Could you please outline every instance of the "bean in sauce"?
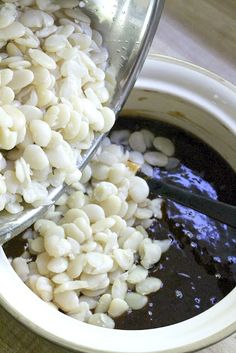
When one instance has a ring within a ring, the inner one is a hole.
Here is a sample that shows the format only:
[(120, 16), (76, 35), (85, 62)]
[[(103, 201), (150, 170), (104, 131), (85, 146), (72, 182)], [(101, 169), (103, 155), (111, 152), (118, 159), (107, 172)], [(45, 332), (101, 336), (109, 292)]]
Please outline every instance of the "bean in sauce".
[[(150, 295), (148, 304), (143, 309), (126, 314), (116, 320), (116, 329), (145, 329), (161, 327), (177, 323), (195, 316), (208, 309), (225, 297), (235, 286), (236, 282), (236, 229), (231, 228), (195, 211), (171, 201), (165, 201), (163, 209), (164, 219), (155, 221), (149, 232), (150, 236), (155, 239), (172, 239), (172, 244), (168, 252), (163, 255), (158, 265), (150, 270), (150, 275), (160, 278), (164, 286), (156, 293)], [(154, 176), (191, 190), (196, 193), (202, 194), (221, 201), (236, 205), (236, 174), (223, 158), (209, 146), (194, 136), (174, 126), (159, 122), (139, 118), (135, 119), (119, 118), (114, 129), (128, 129), (132, 131), (139, 130), (143, 128), (151, 130), (156, 136), (163, 136), (169, 138), (174, 142), (176, 150), (175, 155), (181, 162), (175, 169), (167, 171), (163, 168), (154, 168)], [(150, 194), (153, 198), (157, 196)]]
[[(116, 329), (146, 329), (167, 326), (193, 317), (208, 309), (218, 302), (234, 288), (236, 283), (236, 230), (213, 220), (202, 214), (168, 200), (164, 203), (163, 212), (163, 219), (154, 222), (149, 232), (150, 236), (155, 239), (165, 239), (169, 237), (172, 241), (170, 249), (162, 257), (158, 265), (150, 270), (150, 275), (162, 279), (163, 287), (156, 293), (149, 296), (148, 304), (141, 310), (129, 312), (116, 320)], [(175, 169), (167, 171), (163, 168), (154, 168), (154, 174), (156, 178), (161, 178), (172, 183), (221, 201), (236, 205), (236, 174), (223, 158), (211, 148), (197, 138), (181, 129), (165, 123), (138, 118), (120, 118), (113, 129), (129, 129), (133, 131), (145, 128), (151, 130), (157, 136), (169, 137), (175, 144), (176, 151), (175, 155), (181, 162)], [(20, 236), (5, 244), (4, 249), (8, 257), (20, 256), (27, 244)], [(157, 197), (151, 193), (151, 197)]]

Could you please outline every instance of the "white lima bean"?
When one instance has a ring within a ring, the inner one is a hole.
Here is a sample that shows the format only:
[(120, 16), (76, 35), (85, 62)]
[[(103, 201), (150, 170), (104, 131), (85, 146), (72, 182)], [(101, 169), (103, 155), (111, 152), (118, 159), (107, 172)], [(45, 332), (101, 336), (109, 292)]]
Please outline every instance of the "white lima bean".
[(180, 160), (176, 158), (172, 157), (171, 156), (168, 160), (168, 164), (165, 166), (166, 170), (169, 170), (174, 169), (180, 164)]
[(146, 129), (143, 129), (139, 131), (142, 133), (143, 137), (145, 143), (147, 148), (151, 148), (155, 137), (153, 133), (150, 131)]
[(141, 152), (142, 153), (146, 151), (146, 146), (143, 135), (142, 133), (137, 131), (137, 132), (132, 133), (129, 138), (129, 144), (131, 148), (135, 151)]
[(113, 329), (115, 327), (115, 323), (113, 319), (107, 315), (102, 313), (95, 313), (89, 318), (88, 323), (93, 324), (93, 325), (108, 328)]
[(144, 159), (143, 154), (137, 151), (131, 151), (129, 154), (129, 160), (141, 166), (144, 164)]
[(108, 311), (110, 304), (112, 300), (112, 298), (111, 294), (110, 294), (106, 293), (108, 294), (103, 294), (100, 298), (97, 305), (96, 304), (95, 313), (106, 313)]
[(80, 302), (77, 307), (76, 310), (71, 311), (73, 312), (68, 313), (69, 316), (75, 319), (83, 322), (88, 320), (91, 316), (92, 314), (89, 308), (89, 307), (88, 303), (84, 302)]
[(162, 284), (161, 280), (157, 278), (151, 277), (149, 277), (144, 280), (140, 282), (136, 285), (136, 290), (139, 294), (143, 295), (147, 295), (154, 292), (158, 291), (161, 288)]
[(140, 203), (144, 201), (148, 196), (149, 192), (149, 188), (146, 182), (142, 178), (135, 176), (131, 179), (131, 186), (129, 190), (129, 194), (130, 196), (135, 202)]
[(48, 124), (43, 121), (39, 120), (32, 120), (29, 125), (29, 126), (32, 136), (34, 143), (40, 146), (41, 147), (46, 147), (49, 143), (51, 139), (51, 129)]
[(75, 291), (66, 291), (66, 292), (54, 294), (54, 301), (58, 307), (60, 307), (63, 311), (68, 312), (70, 312), (77, 309), (79, 304), (79, 301), (78, 296)]
[(147, 304), (148, 300), (147, 296), (142, 295), (138, 293), (132, 292), (130, 292), (126, 294), (125, 300), (130, 308), (134, 310), (138, 310), (141, 309)]
[(156, 150), (160, 151), (166, 155), (167, 156), (173, 156), (175, 149), (174, 145), (171, 140), (168, 139), (163, 137), (156, 137), (153, 142), (153, 146), (157, 149)]
[(125, 300), (118, 298), (114, 298), (111, 302), (108, 310), (108, 314), (113, 318), (119, 317), (120, 316), (127, 311), (129, 307)]
[(148, 270), (143, 267), (139, 265), (130, 270), (128, 276), (127, 281), (132, 284), (136, 284), (146, 279), (148, 275)]
[(154, 243), (151, 239), (147, 238), (148, 239), (144, 239), (140, 244), (139, 248), (139, 252), (141, 259), (141, 263), (144, 268), (148, 269), (150, 268), (156, 263), (160, 260), (162, 251), (161, 252), (161, 248), (158, 243)]
[(29, 273), (29, 268), (26, 260), (21, 257), (20, 257), (13, 259), (12, 265), (14, 269), (20, 278), (24, 281), (26, 281), (28, 277)]
[(168, 160), (167, 156), (160, 152), (155, 152), (149, 151), (144, 154), (144, 158), (146, 162), (153, 166), (164, 167), (168, 164)]
[[(81, 153), (89, 147), (96, 131), (106, 132), (110, 130), (115, 120), (115, 115), (112, 110), (104, 105), (110, 98), (106, 85), (105, 70), (108, 60), (107, 50), (103, 47), (101, 35), (90, 27), (90, 19), (78, 9), (79, 0), (68, 1), (66, 5), (62, 0), (56, 4), (52, 0), (20, 1), (20, 6), (15, 2), (9, 0), (0, 5), (0, 33), (1, 51), (0, 74), (0, 125), (1, 129), (0, 140), (0, 146), (3, 152), (10, 150), (9, 159), (13, 160), (13, 156), (18, 154), (29, 166), (30, 178), (23, 179), (18, 162), (17, 172), (9, 162), (3, 169), (12, 173), (11, 181), (20, 179), (21, 187), (17, 189), (18, 200), (13, 202), (13, 184), (7, 190), (2, 189), (0, 210), (5, 208), (10, 213), (20, 212), (24, 206), (23, 202), (31, 203), (33, 207), (48, 203), (48, 187), (57, 186), (64, 182), (70, 185), (75, 184), (78, 180), (79, 173), (76, 169), (76, 163), (81, 157)], [(83, 182), (88, 182), (91, 176), (91, 171), (87, 168), (82, 177)], [(57, 16), (60, 11), (62, 16)], [(13, 174), (17, 174), (15, 180)]]
[(36, 282), (35, 284), (36, 290), (37, 291), (39, 295), (44, 301), (49, 302), (53, 299), (53, 285), (51, 281), (46, 277), (39, 277)]
[(80, 299), (80, 303), (87, 303), (90, 310), (93, 309), (95, 309), (98, 303), (98, 301), (96, 299), (89, 297), (81, 295), (79, 299)]
[[(37, 221), (34, 226), (34, 231), (29, 234), (29, 254), (24, 254), (19, 258), (13, 259), (12, 264), (16, 271), (30, 288), (42, 299), (76, 320), (107, 328), (115, 328), (114, 320), (128, 311), (142, 309), (148, 302), (148, 295), (161, 289), (163, 283), (157, 278), (149, 277), (148, 270), (160, 260), (162, 253), (168, 250), (171, 244), (171, 240), (151, 240), (145, 229), (152, 225), (154, 215), (157, 219), (162, 217), (161, 209), (162, 199), (148, 200), (149, 190), (146, 181), (136, 176), (134, 171), (130, 170), (127, 161), (130, 154), (107, 139), (83, 174), (82, 179), (84, 184), (76, 182), (77, 188), (62, 196), (45, 218)], [(58, 132), (53, 130), (52, 125), (48, 124), (48, 129), (51, 133), (51, 139), (44, 150), (46, 135), (40, 136), (37, 126), (44, 128), (44, 124), (55, 121), (51, 117), (44, 120), (40, 110), (32, 110), (27, 104), (22, 111), (29, 123), (31, 136), (34, 143), (24, 147), (22, 155), (16, 162), (17, 176), (19, 183), (31, 178), (31, 168), (34, 173), (39, 171), (40, 163), (36, 165), (31, 153), (31, 146), (43, 152), (47, 158), (47, 151), (64, 142)], [(6, 174), (6, 188), (9, 183), (13, 189), (12, 181), (15, 174)], [(61, 118), (57, 118), (56, 123), (61, 130)], [(152, 140), (153, 136), (145, 132), (146, 139)], [(56, 107), (53, 111), (58, 117), (60, 108)], [(70, 111), (64, 109), (65, 114), (70, 118)], [(35, 261), (30, 260), (31, 255), (37, 256)], [(110, 163), (112, 159), (116, 161), (114, 165)], [(107, 164), (106, 157), (111, 159)], [(151, 145), (145, 142), (145, 147)], [(11, 124), (10, 117), (7, 124)]]

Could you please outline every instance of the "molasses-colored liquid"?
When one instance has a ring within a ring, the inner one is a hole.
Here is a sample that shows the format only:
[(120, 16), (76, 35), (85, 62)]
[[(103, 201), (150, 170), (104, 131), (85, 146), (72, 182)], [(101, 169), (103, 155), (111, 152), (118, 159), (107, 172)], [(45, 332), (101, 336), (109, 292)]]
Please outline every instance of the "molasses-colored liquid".
[[(148, 304), (143, 309), (126, 314), (116, 320), (116, 328), (123, 329), (146, 329), (160, 327), (177, 323), (195, 316), (208, 309), (218, 302), (236, 286), (236, 230), (218, 222), (200, 213), (168, 200), (164, 203), (163, 212), (163, 220), (155, 221), (149, 232), (150, 236), (155, 239), (172, 239), (172, 244), (170, 248), (162, 257), (158, 265), (149, 271), (151, 276), (156, 276), (162, 280), (163, 286), (158, 292), (149, 296)], [(133, 131), (145, 128), (150, 130), (157, 136), (163, 136), (169, 138), (174, 142), (176, 149), (175, 155), (181, 162), (177, 168), (167, 171), (163, 168), (154, 168), (155, 177), (189, 189), (196, 193), (207, 195), (211, 198), (236, 205), (236, 174), (223, 158), (211, 148), (196, 137), (174, 126), (150, 120), (119, 118), (114, 129), (129, 129)], [(158, 197), (151, 193), (152, 198)]]
[[(164, 286), (156, 293), (149, 296), (148, 304), (141, 310), (129, 312), (116, 320), (116, 329), (144, 329), (160, 327), (177, 323), (195, 316), (206, 310), (218, 302), (234, 288), (236, 283), (236, 230), (213, 220), (204, 215), (168, 200), (163, 205), (163, 220), (155, 221), (149, 232), (150, 236), (155, 239), (172, 239), (172, 244), (169, 250), (163, 255), (159, 264), (150, 270), (150, 275), (160, 278)], [(113, 129), (122, 129), (127, 128), (133, 131), (146, 128), (154, 132), (156, 136), (164, 136), (169, 138), (174, 142), (176, 149), (175, 155), (181, 162), (177, 168), (168, 171), (163, 168), (154, 168), (154, 176), (191, 190), (196, 193), (202, 194), (221, 201), (236, 205), (236, 174), (222, 157), (206, 144), (190, 134), (174, 126), (154, 121), (138, 118), (120, 118)], [(21, 255), (27, 243), (20, 236), (5, 244), (4, 248), (7, 256), (15, 257)], [(158, 197), (151, 192), (150, 198)]]

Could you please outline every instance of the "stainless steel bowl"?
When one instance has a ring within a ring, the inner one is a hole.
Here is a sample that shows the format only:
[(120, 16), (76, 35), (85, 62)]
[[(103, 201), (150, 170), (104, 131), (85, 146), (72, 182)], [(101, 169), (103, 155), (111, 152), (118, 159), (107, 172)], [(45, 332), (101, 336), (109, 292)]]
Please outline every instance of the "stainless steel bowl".
[[(110, 64), (115, 79), (115, 83), (109, 106), (114, 110), (116, 114), (120, 111), (126, 100), (132, 88), (143, 65), (156, 30), (164, 4), (164, 0), (85, 0), (83, 11), (88, 14), (92, 21), (92, 27), (99, 31), (103, 35), (104, 45), (108, 48)], [(51, 189), (49, 196), (51, 203), (37, 208), (33, 208), (28, 204), (21, 213), (14, 215), (2, 212), (0, 220), (0, 245), (2, 245), (7, 241), (19, 234), (30, 226), (47, 211), (50, 206), (59, 198), (64, 191), (64, 185)], [(82, 159), (78, 167), (82, 169), (86, 166), (89, 160), (96, 150), (104, 135), (100, 134), (94, 140), (90, 148), (84, 154)]]

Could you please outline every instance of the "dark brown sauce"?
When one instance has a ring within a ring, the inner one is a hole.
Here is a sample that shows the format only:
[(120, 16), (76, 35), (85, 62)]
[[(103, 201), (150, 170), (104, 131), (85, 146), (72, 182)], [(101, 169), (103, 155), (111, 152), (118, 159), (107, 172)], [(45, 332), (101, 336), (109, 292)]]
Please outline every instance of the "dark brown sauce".
[[(150, 270), (150, 275), (160, 278), (163, 283), (163, 288), (156, 293), (149, 296), (149, 302), (142, 310), (134, 311), (123, 316), (116, 320), (116, 329), (145, 329), (166, 326), (188, 319), (206, 310), (218, 302), (234, 288), (236, 283), (236, 230), (219, 223), (195, 211), (188, 209), (168, 200), (163, 208), (164, 220), (155, 222), (150, 231), (150, 236), (156, 239), (164, 239), (168, 237), (172, 239), (171, 247), (157, 266)], [(120, 118), (113, 129), (120, 129), (127, 128), (133, 131), (146, 128), (152, 131), (157, 135), (168, 137), (174, 142), (176, 149), (175, 156), (181, 160), (181, 164), (174, 170), (168, 171), (162, 168), (155, 168), (155, 176), (172, 182), (192, 190), (197, 193), (204, 194), (221, 201), (236, 205), (236, 174), (227, 163), (215, 151), (195, 137), (176, 127), (166, 124), (149, 120)], [(8, 257), (20, 256), (27, 244), (20, 236), (5, 244), (4, 249)], [(158, 195), (150, 195), (154, 198)]]
[(8, 258), (11, 258), (20, 257), (24, 251), (25, 250), (28, 248), (28, 243), (26, 239), (25, 239), (20, 235), (16, 237), (7, 242), (3, 247), (5, 253)]
[[(163, 257), (158, 265), (149, 271), (151, 275), (160, 278), (163, 283), (163, 288), (149, 297), (149, 302), (142, 310), (134, 311), (123, 316), (116, 320), (116, 328), (123, 329), (146, 329), (165, 326), (177, 323), (195, 316), (206, 310), (218, 302), (234, 288), (236, 283), (236, 230), (213, 220), (206, 216), (171, 201), (167, 201), (164, 205), (163, 212), (164, 216), (162, 221), (155, 222), (149, 232), (150, 236), (156, 239), (164, 239), (168, 237), (172, 239), (172, 246)], [(175, 157), (181, 160), (181, 164), (172, 171), (167, 171), (163, 168), (155, 168), (155, 177), (160, 178), (199, 193), (221, 201), (236, 205), (236, 174), (223, 158), (207, 145), (192, 135), (178, 128), (168, 124), (149, 120), (120, 118), (113, 129), (122, 129), (127, 128), (133, 131), (146, 127), (158, 136), (164, 136), (169, 138), (174, 142), (176, 149)], [(154, 198), (158, 195), (150, 195)]]

